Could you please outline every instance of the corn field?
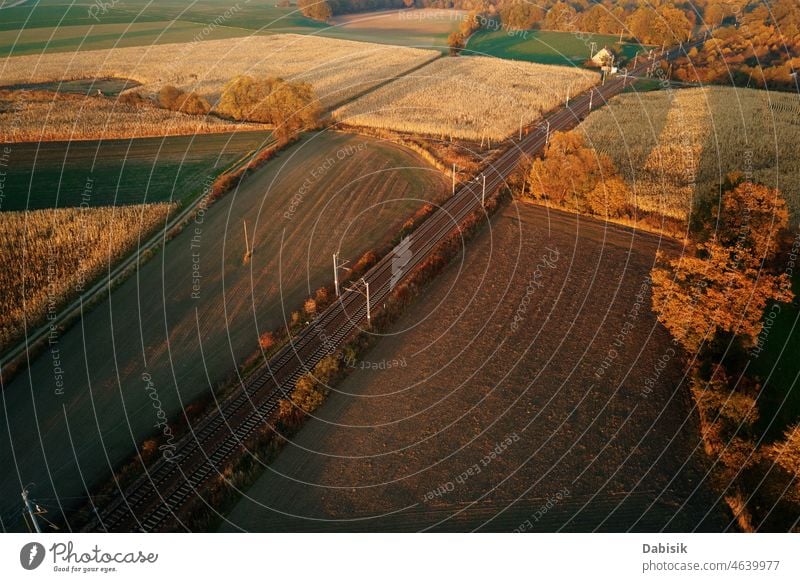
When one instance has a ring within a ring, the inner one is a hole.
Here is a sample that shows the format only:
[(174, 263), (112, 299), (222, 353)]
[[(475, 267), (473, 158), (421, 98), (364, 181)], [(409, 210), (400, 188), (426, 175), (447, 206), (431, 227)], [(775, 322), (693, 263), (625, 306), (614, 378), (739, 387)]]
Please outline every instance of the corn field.
[(40, 326), (50, 313), (56, 313), (70, 299), (89, 286), (97, 276), (136, 247), (139, 242), (158, 225), (162, 223), (176, 206), (172, 204), (148, 204), (132, 206), (52, 209), (14, 212), (0, 212), (0, 262), (4, 267), (0, 273), (3, 292), (0, 313), (0, 349), (4, 350), (22, 335), (24, 321), (29, 328)]
[(720, 185), (730, 172), (739, 172), (746, 179), (780, 189), (786, 199), (793, 222), (800, 219), (800, 101), (797, 95), (727, 87), (708, 87), (640, 94), (625, 94), (611, 100), (609, 106), (594, 112), (576, 131), (583, 131), (592, 146), (611, 157), (620, 173), (634, 188), (637, 208), (685, 220), (701, 200), (717, 200)]
[(475, 56), (440, 59), (336, 110), (333, 115), (336, 120), (349, 124), (441, 137), (474, 140), (503, 139), (517, 132), (521, 124), (526, 125), (538, 120), (544, 112), (564, 102), (568, 93), (574, 96), (598, 82), (598, 74), (586, 70)]
[(114, 139), (226, 132), (251, 129), (265, 129), (261, 125), (229, 122), (216, 117), (188, 115), (150, 106), (137, 106), (120, 103), (111, 98), (39, 91), (0, 91), (0, 134), (4, 143), (67, 140)]
[(434, 51), (293, 34), (268, 35), (217, 40), (50, 54), (44, 59), (34, 55), (0, 59), (0, 84), (20, 84), (67, 80), (113, 77), (133, 79), (145, 86), (136, 89), (152, 95), (167, 83), (186, 91), (195, 91), (215, 105), (226, 82), (239, 75), (262, 76), (277, 76), (292, 81), (304, 81), (312, 84), (324, 107), (330, 107), (356, 95), (360, 92), (438, 56), (438, 52)]

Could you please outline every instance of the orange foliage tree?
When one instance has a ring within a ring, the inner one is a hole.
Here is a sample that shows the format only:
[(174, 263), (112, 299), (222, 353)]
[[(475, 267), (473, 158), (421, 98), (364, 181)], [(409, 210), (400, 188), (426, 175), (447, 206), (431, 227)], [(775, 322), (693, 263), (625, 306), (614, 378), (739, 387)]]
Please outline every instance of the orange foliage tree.
[(606, 154), (600, 153), (587, 146), (584, 137), (576, 132), (556, 132), (552, 136), (544, 157), (533, 161), (528, 178), (529, 194), (534, 199), (549, 201), (558, 206), (580, 210), (587, 210), (586, 196), (596, 188), (601, 188), (593, 197), (595, 208), (603, 206), (598, 201), (606, 198), (607, 194), (601, 189), (603, 181), (615, 175), (615, 169), (611, 160)]
[(771, 274), (762, 266), (773, 261), (779, 249), (780, 240), (777, 233), (786, 228), (788, 217), (784, 203), (778, 192), (756, 184), (744, 183), (725, 193), (717, 222), (720, 226), (712, 240), (698, 243), (693, 254), (672, 260), (659, 253), (657, 266), (652, 270), (653, 290), (653, 306), (660, 320), (677, 340), (690, 352), (696, 352), (705, 341), (713, 339), (718, 332), (726, 332), (740, 337), (744, 346), (752, 346), (762, 328), (762, 313), (771, 301), (790, 301), (792, 296), (789, 276)]

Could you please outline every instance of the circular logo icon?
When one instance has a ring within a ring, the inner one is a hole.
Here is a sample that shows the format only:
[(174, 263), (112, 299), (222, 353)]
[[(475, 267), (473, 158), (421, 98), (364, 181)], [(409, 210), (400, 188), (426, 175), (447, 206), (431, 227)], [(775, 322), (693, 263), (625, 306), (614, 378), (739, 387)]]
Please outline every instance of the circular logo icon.
[(45, 557), (45, 549), (43, 545), (37, 542), (30, 542), (23, 546), (20, 552), (20, 562), (23, 568), (27, 570), (33, 570), (40, 566)]

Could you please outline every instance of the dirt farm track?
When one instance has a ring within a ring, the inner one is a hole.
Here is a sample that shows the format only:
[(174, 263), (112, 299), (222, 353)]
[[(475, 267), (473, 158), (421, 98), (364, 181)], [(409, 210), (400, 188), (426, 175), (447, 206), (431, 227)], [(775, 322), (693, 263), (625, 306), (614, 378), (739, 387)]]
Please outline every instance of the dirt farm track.
[(426, 292), (363, 360), (352, 362), (353, 372), (236, 506), (220, 529), (262, 531), (372, 530), (593, 531), (722, 531), (731, 521), (708, 486), (702, 444), (682, 374), (683, 365), (668, 336), (652, 315), (647, 277), (658, 248), (681, 252), (676, 243), (589, 219), (528, 205), (513, 205), (505, 209)]

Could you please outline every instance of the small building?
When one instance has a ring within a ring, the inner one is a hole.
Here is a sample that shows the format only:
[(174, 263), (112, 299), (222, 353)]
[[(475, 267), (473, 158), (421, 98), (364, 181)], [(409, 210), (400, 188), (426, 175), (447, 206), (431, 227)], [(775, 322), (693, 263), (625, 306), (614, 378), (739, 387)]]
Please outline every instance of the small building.
[(592, 62), (598, 66), (603, 67), (612, 65), (615, 57), (613, 53), (605, 47), (595, 53), (591, 58)]

